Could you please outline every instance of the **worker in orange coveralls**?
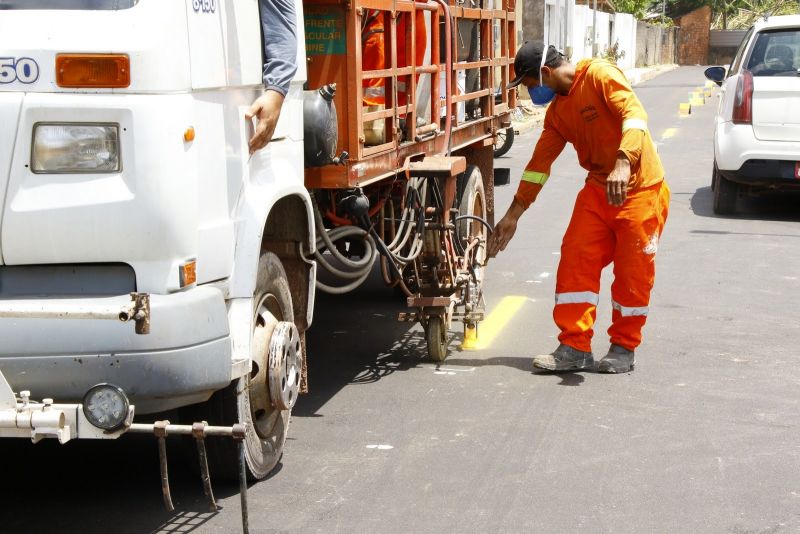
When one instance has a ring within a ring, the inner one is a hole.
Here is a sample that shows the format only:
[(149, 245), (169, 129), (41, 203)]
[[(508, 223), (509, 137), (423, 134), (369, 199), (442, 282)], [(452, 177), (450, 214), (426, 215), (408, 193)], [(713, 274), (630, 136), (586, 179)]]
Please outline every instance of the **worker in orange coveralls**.
[(602, 268), (614, 262), (614, 281), (611, 287), (612, 305), (612, 324), (608, 331), (611, 343), (608, 354), (600, 361), (597, 370), (606, 373), (621, 373), (634, 370), (634, 350), (641, 344), (641, 332), (647, 317), (650, 294), (655, 276), (655, 255), (668, 211), (670, 192), (664, 178), (664, 171), (647, 127), (647, 115), (622, 71), (611, 63), (598, 59), (584, 60), (573, 66), (551, 46), (546, 48), (542, 42), (526, 42), (517, 53), (514, 64), (516, 77), (509, 86), (526, 85), (535, 104), (551, 102), (545, 116), (543, 132), (525, 169), (514, 200), (491, 236), (488, 251), (490, 258), (505, 249), (516, 230), (520, 216), (534, 201), (548, 178), (552, 164), (568, 142), (573, 144), (582, 167), (588, 171), (585, 185), (577, 196), (571, 220), (563, 239), (556, 285), (554, 320), (560, 330), (559, 345), (552, 353), (533, 358), (533, 367), (551, 371), (566, 371), (595, 368), (591, 346)]
[[(384, 12), (376, 10), (370, 10), (365, 13), (362, 22), (362, 71), (381, 70), (387, 68), (387, 64), (385, 52), (385, 43), (389, 28), (384, 28)], [(373, 78), (362, 81), (364, 105), (377, 105), (384, 106), (386, 98), (385, 90), (386, 78)], [(417, 10), (415, 18), (416, 46), (416, 65), (421, 66), (424, 60), (427, 43), (427, 34), (423, 10)], [(406, 22), (411, 17), (403, 15), (398, 18), (397, 27), (398, 43), (397, 58), (398, 68), (409, 66), (405, 45), (407, 32), (411, 32)], [(410, 88), (402, 77), (398, 82), (398, 106), (402, 107), (407, 104), (407, 94)]]

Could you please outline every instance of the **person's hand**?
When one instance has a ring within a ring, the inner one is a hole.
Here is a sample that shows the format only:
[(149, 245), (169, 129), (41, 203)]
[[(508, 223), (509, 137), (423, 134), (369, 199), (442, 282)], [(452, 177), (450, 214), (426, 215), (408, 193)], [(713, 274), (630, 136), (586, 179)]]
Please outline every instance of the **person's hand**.
[(515, 200), (511, 205), (506, 213), (500, 221), (495, 225), (494, 230), (489, 238), (488, 242), (487, 253), (489, 258), (495, 257), (499, 252), (504, 250), (509, 242), (516, 232), (518, 221), (524, 210)]
[(625, 156), (618, 155), (615, 166), (612, 172), (607, 176), (607, 197), (609, 204), (617, 207), (622, 206), (627, 197), (627, 189), (631, 174), (630, 163)]
[(272, 90), (268, 90), (253, 103), (245, 116), (247, 120), (251, 120), (254, 116), (258, 119), (254, 134), (249, 141), (249, 152), (251, 155), (258, 150), (266, 146), (272, 137), (280, 115), (281, 107), (285, 98), (281, 93)]

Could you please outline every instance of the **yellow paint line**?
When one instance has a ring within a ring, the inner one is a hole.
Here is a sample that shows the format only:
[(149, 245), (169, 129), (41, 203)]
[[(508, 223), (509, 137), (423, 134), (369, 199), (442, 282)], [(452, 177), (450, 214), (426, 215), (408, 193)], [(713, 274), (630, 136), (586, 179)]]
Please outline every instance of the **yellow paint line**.
[(478, 324), (478, 337), (477, 348), (487, 348), (503, 330), (510, 321), (523, 306), (528, 299), (527, 297), (519, 296), (508, 296), (503, 298), (485, 320)]
[(669, 128), (664, 131), (662, 135), (662, 139), (668, 139), (674, 137), (674, 136), (677, 132), (677, 128)]

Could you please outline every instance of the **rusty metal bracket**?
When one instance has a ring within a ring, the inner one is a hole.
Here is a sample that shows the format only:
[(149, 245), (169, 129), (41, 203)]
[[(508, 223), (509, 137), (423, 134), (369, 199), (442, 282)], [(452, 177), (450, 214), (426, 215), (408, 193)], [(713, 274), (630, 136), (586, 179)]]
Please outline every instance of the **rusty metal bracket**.
[(174, 506), (171, 497), (168, 472), (168, 464), (165, 439), (167, 435), (167, 426), (171, 423), (167, 420), (162, 421), (156, 421), (153, 426), (155, 435), (158, 440), (159, 458), (161, 477), (162, 494), (166, 510), (170, 512), (174, 511)]
[(135, 293), (130, 293), (131, 303), (125, 308), (120, 311), (118, 317), (120, 321), (125, 322), (132, 320), (135, 322), (135, 333), (145, 335), (150, 333), (150, 295), (146, 293)]
[(174, 511), (169, 484), (166, 447), (165, 439), (169, 436), (176, 435), (192, 435), (196, 440), (204, 492), (209, 503), (210, 510), (216, 513), (219, 509), (213, 494), (208, 463), (205, 441), (206, 437), (226, 437), (233, 438), (238, 444), (240, 491), (243, 530), (244, 534), (249, 534), (249, 525), (247, 499), (247, 480), (245, 450), (246, 424), (235, 424), (231, 426), (210, 426), (205, 421), (187, 425), (171, 424), (167, 419), (150, 424), (140, 423), (132, 423), (127, 433), (145, 433), (152, 434), (158, 439), (159, 449), (159, 460), (161, 471), (161, 483), (164, 502), (167, 511)]
[(205, 445), (205, 428), (208, 426), (206, 422), (198, 422), (192, 424), (192, 434), (196, 441), (198, 453), (198, 457), (201, 471), (201, 478), (203, 485), (204, 493), (208, 502), (210, 511), (215, 512), (219, 510), (215, 500), (211, 484), (209, 468), (208, 469), (207, 453)]
[(232, 429), (233, 432), (232, 437), (237, 442), (239, 457), (239, 473), (240, 495), (242, 523), (242, 529), (244, 534), (249, 534), (249, 518), (247, 496), (247, 484), (246, 463), (245, 450), (246, 428), (245, 424), (235, 424)]

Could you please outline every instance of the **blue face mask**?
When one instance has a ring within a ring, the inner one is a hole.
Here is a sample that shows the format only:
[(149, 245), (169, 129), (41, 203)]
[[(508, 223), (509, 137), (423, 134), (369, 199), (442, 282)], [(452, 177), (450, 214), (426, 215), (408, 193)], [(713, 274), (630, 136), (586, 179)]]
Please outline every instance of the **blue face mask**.
[(555, 97), (555, 92), (550, 88), (542, 83), (542, 69), (546, 62), (547, 51), (550, 49), (546, 48), (543, 51), (540, 65), (538, 78), (539, 82), (538, 86), (528, 89), (533, 105), (543, 106), (552, 101)]
[(531, 99), (534, 105), (543, 106), (552, 101), (556, 95), (552, 89), (544, 85), (540, 85), (529, 89), (528, 89)]

